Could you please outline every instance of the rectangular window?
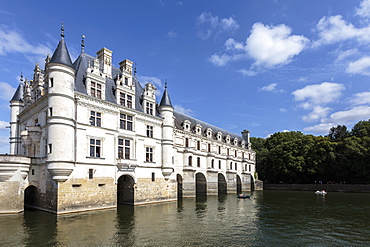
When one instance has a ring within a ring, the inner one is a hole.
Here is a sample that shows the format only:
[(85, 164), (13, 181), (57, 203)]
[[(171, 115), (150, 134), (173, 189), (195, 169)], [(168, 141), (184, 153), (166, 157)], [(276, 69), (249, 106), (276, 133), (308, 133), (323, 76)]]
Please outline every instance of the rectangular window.
[(153, 162), (153, 148), (149, 147), (146, 147), (146, 162)]
[(120, 138), (119, 140), (118, 138), (118, 158), (123, 159), (130, 159), (130, 140)]
[(101, 127), (101, 113), (93, 111), (91, 111), (90, 118), (90, 125), (94, 126)]
[(101, 140), (94, 139), (90, 139), (90, 157), (101, 157)]
[(219, 169), (221, 169), (221, 160), (219, 160)]
[(93, 179), (93, 169), (89, 169), (89, 179)]
[(197, 167), (200, 167), (200, 158), (198, 156), (197, 161)]
[(91, 82), (91, 96), (101, 99), (101, 94), (102, 96), (101, 91), (102, 87), (100, 83)]
[(129, 78), (125, 77), (125, 85), (128, 85), (128, 79)]
[(52, 144), (48, 144), (48, 153), (52, 153)]
[(133, 117), (125, 114), (120, 114), (120, 127), (121, 129), (132, 130), (133, 128)]
[(132, 108), (132, 96), (124, 93), (120, 93), (120, 104), (129, 108)]
[(147, 134), (146, 132), (147, 136), (148, 137), (153, 138), (153, 126), (151, 126), (147, 125)]
[(155, 181), (155, 173), (153, 171), (152, 174), (151, 180), (154, 181)]
[(197, 141), (197, 150), (200, 150), (200, 141)]
[(146, 113), (150, 115), (153, 115), (153, 104), (148, 102), (146, 104)]
[(50, 78), (50, 80), (49, 87), (53, 87), (54, 82), (54, 78)]
[(49, 107), (49, 116), (52, 116), (53, 114), (53, 108), (51, 107)]

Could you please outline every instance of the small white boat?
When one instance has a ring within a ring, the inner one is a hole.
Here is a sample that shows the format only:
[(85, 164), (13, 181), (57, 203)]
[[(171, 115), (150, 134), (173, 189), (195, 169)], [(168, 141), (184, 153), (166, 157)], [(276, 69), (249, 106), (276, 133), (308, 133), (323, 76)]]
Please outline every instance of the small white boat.
[(326, 191), (322, 190), (321, 191), (318, 190), (314, 193), (316, 194), (321, 195), (325, 195), (328, 193)]

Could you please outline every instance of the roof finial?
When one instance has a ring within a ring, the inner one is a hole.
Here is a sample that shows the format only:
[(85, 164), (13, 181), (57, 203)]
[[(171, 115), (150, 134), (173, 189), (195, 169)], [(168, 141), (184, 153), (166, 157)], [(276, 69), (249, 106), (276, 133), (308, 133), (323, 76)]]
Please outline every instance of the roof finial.
[(85, 45), (84, 43), (85, 35), (82, 35), (81, 46), (81, 52), (84, 53), (84, 49)]
[(165, 79), (165, 89), (167, 89), (167, 79)]
[(21, 84), (23, 81), (23, 72), (21, 71), (20, 80)]
[(136, 76), (137, 70), (136, 65), (137, 67), (137, 63), (134, 63), (134, 76)]
[(61, 36), (63, 40), (65, 36), (64, 33), (64, 24), (62, 21), (61, 28)]

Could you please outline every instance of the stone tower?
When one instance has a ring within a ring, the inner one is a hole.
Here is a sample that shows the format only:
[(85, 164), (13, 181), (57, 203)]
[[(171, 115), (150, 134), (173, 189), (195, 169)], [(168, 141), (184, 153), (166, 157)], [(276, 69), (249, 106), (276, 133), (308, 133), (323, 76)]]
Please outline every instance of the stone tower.
[(15, 154), (19, 154), (20, 150), (20, 146), (21, 142), (19, 124), (18, 119), (18, 115), (20, 111), (20, 110), (23, 106), (23, 102), (22, 98), (23, 94), (23, 87), (22, 83), (23, 79), (22, 77), (21, 82), (21, 83), (18, 87), (13, 97), (10, 101), (11, 112), (10, 119), (10, 154), (15, 155)]
[(47, 141), (47, 157), (46, 162), (48, 171), (52, 174), (52, 179), (58, 182), (62, 182), (66, 181), (73, 170), (75, 159), (75, 113), (74, 90), (75, 73), (69, 53), (64, 40), (64, 34), (62, 33), (62, 37), (50, 61), (46, 64), (45, 73), (45, 82), (47, 83), (48, 111), (47, 124), (48, 128)]
[(174, 115), (173, 113), (174, 109), (171, 102), (166, 86), (158, 109), (161, 115), (165, 119), (163, 120), (162, 137), (162, 173), (166, 180), (170, 177), (174, 170), (173, 163), (173, 147), (174, 119)]

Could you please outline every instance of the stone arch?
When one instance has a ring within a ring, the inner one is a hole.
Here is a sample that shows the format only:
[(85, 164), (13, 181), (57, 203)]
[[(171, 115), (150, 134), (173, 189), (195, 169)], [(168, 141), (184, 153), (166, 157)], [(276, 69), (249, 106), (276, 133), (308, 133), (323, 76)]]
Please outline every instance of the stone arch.
[(205, 175), (202, 173), (196, 173), (195, 177), (196, 183), (196, 195), (207, 195), (207, 181)]
[(236, 176), (237, 194), (241, 194), (242, 192), (242, 185), (240, 176), (237, 174)]
[(134, 190), (135, 181), (133, 177), (129, 175), (123, 175), (119, 177), (117, 184), (117, 204), (125, 204), (134, 205)]
[(183, 197), (183, 179), (181, 175), (179, 174), (177, 174), (177, 198), (180, 199)]
[(225, 177), (222, 173), (218, 173), (218, 194), (226, 194), (227, 192), (227, 183)]
[(30, 208), (35, 208), (38, 206), (39, 202), (39, 193), (38, 188), (32, 185), (31, 185), (27, 187), (24, 192), (24, 207), (25, 209)]

